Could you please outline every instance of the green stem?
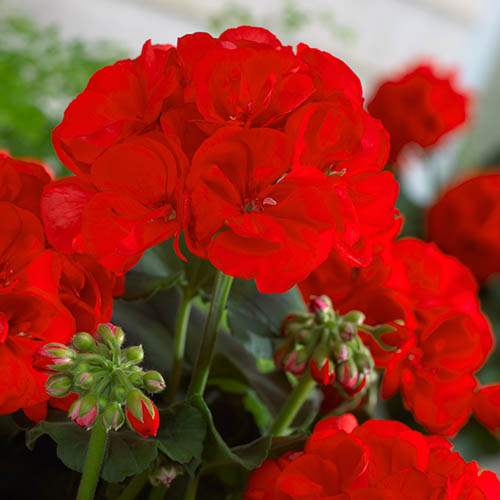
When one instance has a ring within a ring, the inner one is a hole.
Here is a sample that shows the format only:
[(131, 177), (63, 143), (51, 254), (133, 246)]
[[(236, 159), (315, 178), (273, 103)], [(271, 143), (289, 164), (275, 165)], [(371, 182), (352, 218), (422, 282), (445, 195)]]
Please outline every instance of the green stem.
[(227, 300), (233, 279), (233, 277), (226, 275), (218, 270), (216, 277), (212, 293), (212, 297), (209, 311), (198, 356), (188, 391), (188, 396), (199, 395), (203, 394), (206, 384), (213, 356), (219, 326)]
[(168, 484), (162, 484), (160, 485), (152, 488), (149, 495), (148, 500), (163, 500), (169, 486)]
[(185, 493), (184, 500), (194, 500), (196, 499), (197, 491), (199, 480), (199, 476), (197, 476), (188, 482), (188, 484)]
[(129, 483), (126, 487), (118, 497), (117, 500), (134, 500), (148, 482), (149, 472), (149, 468), (148, 468), (140, 474), (136, 475)]
[(274, 436), (283, 436), (305, 401), (308, 395), (316, 383), (309, 373), (309, 370), (306, 370), (291, 393), (286, 403), (272, 426), (270, 433)]
[(193, 300), (192, 295), (188, 289), (183, 291), (182, 298), (177, 318), (174, 340), (174, 345), (172, 369), (170, 377), (167, 395), (167, 404), (169, 405), (174, 402), (180, 383), (186, 340), (187, 329)]
[(98, 415), (92, 430), (84, 468), (77, 496), (77, 500), (92, 500), (99, 480), (99, 476), (107, 442), (107, 433), (100, 415)]

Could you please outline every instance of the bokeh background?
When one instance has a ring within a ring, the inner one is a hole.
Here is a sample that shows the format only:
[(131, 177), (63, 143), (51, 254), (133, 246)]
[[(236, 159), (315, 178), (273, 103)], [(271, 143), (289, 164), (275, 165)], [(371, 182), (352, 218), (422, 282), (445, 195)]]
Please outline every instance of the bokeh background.
[[(398, 204), (406, 216), (405, 234), (422, 236), (422, 219), (426, 206), (434, 200), (437, 191), (462, 170), (475, 166), (487, 168), (500, 162), (500, 0), (158, 0), (0, 0), (0, 147), (15, 156), (37, 158), (47, 163), (59, 175), (65, 175), (65, 171), (53, 152), (50, 137), (51, 130), (60, 122), (65, 107), (84, 87), (89, 77), (99, 68), (122, 58), (138, 56), (145, 40), (152, 39), (154, 43), (176, 43), (177, 37), (196, 31), (208, 31), (215, 36), (229, 27), (244, 24), (259, 25), (272, 30), (283, 43), (295, 44), (301, 41), (330, 52), (345, 61), (361, 78), (366, 96), (370, 97), (378, 82), (421, 61), (431, 60), (445, 69), (454, 69), (461, 87), (471, 90), (475, 98), (472, 118), (469, 124), (401, 173), (401, 193)], [(490, 434), (472, 421), (454, 442), (467, 459), (478, 458), (482, 466), (500, 472), (499, 444)], [(500, 335), (500, 288), (497, 284), (482, 292), (483, 306), (493, 321), (498, 339)], [(497, 349), (485, 370), (482, 382), (500, 380), (500, 357)], [(9, 459), (13, 467), (27, 458), (30, 452), (20, 451)], [(40, 445), (36, 453), (55, 453), (49, 442)]]

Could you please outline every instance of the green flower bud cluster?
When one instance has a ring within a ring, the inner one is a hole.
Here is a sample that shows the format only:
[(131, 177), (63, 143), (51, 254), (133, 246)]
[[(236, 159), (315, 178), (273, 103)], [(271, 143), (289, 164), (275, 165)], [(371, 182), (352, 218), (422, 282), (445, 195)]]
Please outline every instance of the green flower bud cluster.
[[(143, 417), (142, 408), (139, 414), (136, 410), (140, 423), (130, 427), (134, 430), (147, 424), (154, 419), (156, 410), (153, 404), (142, 391), (156, 393), (165, 389), (165, 381), (158, 371), (144, 371), (138, 364), (142, 362), (144, 355), (142, 346), (134, 346), (122, 349), (125, 338), (124, 331), (119, 327), (108, 323), (99, 325), (94, 335), (84, 332), (77, 333), (72, 339), (70, 346), (59, 344), (49, 344), (41, 348), (36, 355), (38, 369), (51, 374), (46, 383), (46, 390), (53, 397), (63, 397), (71, 393), (77, 393), (79, 397), (72, 405), (68, 415), (78, 424), (88, 428), (92, 426), (97, 418), (101, 418), (107, 430), (118, 430), (126, 421), (131, 422), (125, 412), (129, 411), (128, 401), (134, 399), (142, 400), (150, 415)], [(129, 396), (134, 395), (135, 399)]]
[(371, 334), (382, 348), (392, 349), (381, 341), (380, 336), (393, 328), (385, 325), (373, 327), (364, 324), (365, 316), (361, 311), (352, 311), (342, 316), (334, 310), (330, 299), (325, 295), (318, 297), (312, 297), (309, 306), (309, 311), (288, 316), (282, 326), (283, 342), (277, 347), (274, 357), (276, 365), (296, 375), (308, 369), (314, 380), (321, 385), (336, 384), (347, 399), (366, 390), (376, 381), (373, 358), (368, 348), (364, 344), (358, 332), (362, 330)]

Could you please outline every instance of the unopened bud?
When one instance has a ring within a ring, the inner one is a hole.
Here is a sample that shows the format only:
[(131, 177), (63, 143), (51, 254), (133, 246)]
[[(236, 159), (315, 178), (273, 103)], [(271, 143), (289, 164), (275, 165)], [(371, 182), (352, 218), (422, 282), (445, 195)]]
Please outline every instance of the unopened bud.
[(317, 360), (313, 357), (310, 362), (310, 372), (313, 379), (319, 384), (324, 385), (328, 385), (334, 382), (335, 378), (335, 367), (332, 361), (328, 358), (324, 358), (321, 360)]
[(134, 363), (139, 363), (143, 360), (144, 356), (144, 353), (142, 345), (137, 345), (139, 346), (133, 346), (128, 348), (123, 351), (122, 351), (125, 355), (127, 360), (131, 361)]
[(285, 370), (295, 375), (301, 374), (304, 370), (306, 366), (307, 362), (307, 358), (303, 350), (299, 351), (295, 351), (290, 354), (284, 359), (283, 366)]
[(332, 354), (338, 362), (341, 362), (346, 360), (350, 358), (352, 353), (351, 354), (351, 350), (346, 343), (342, 342), (335, 342), (333, 345), (331, 350)]
[(125, 418), (123, 411), (120, 404), (116, 402), (113, 402), (108, 404), (104, 410), (102, 418), (103, 418), (103, 422), (107, 430), (117, 430), (124, 424)]
[(73, 365), (73, 361), (75, 357), (75, 352), (67, 346), (57, 343), (49, 343), (39, 349), (34, 353), (32, 363), (33, 368), (43, 373), (50, 374), (65, 371)]
[(85, 371), (78, 375), (75, 381), (75, 385), (79, 388), (83, 390), (87, 390), (91, 388), (95, 382), (95, 378), (93, 374), (89, 372)]
[(311, 297), (311, 299), (308, 306), (310, 311), (315, 314), (321, 312), (325, 312), (332, 309), (332, 305), (331, 301), (329, 297), (325, 295), (322, 295), (317, 297)]
[(355, 326), (351, 323), (345, 323), (341, 325), (340, 329), (339, 334), (342, 340), (347, 341), (351, 341), (356, 335), (356, 330)]
[(351, 389), (355, 386), (358, 381), (358, 376), (359, 376), (357, 367), (353, 360), (349, 359), (337, 365), (336, 370), (336, 378), (340, 385), (346, 389)]
[(125, 399), (127, 394), (126, 388), (120, 385), (118, 385), (113, 388), (113, 399), (118, 402), (124, 402)]
[(155, 486), (159, 486), (161, 484), (170, 485), (175, 478), (182, 473), (182, 469), (178, 466), (173, 464), (167, 465), (162, 465), (155, 469), (155, 471), (150, 475), (150, 479), (151, 483)]
[(110, 323), (101, 323), (97, 328), (97, 333), (96, 337), (100, 339), (111, 348), (120, 348), (124, 341), (125, 337), (124, 333), (122, 329)]
[(95, 347), (95, 341), (93, 337), (88, 333), (84, 332), (80, 332), (75, 334), (71, 341), (72, 346), (76, 349), (81, 352), (85, 352), (92, 351)]
[(144, 386), (143, 378), (143, 374), (139, 372), (134, 372), (129, 375), (129, 380), (132, 384), (134, 386), (139, 388)]
[(78, 400), (73, 403), (73, 404), (70, 408), (68, 415), (74, 422), (83, 427), (88, 427), (92, 425), (96, 418), (98, 413), (98, 403), (97, 399), (94, 395), (89, 394)]
[(63, 397), (67, 395), (71, 391), (73, 383), (72, 379), (69, 375), (59, 374), (49, 377), (46, 383), (46, 389), (48, 394), (53, 397)]
[(365, 314), (360, 311), (353, 310), (343, 316), (343, 319), (347, 322), (359, 325), (363, 324), (366, 318)]
[(160, 373), (156, 371), (149, 371), (144, 374), (143, 379), (144, 385), (147, 391), (154, 393), (160, 392), (164, 390), (166, 386), (164, 379)]

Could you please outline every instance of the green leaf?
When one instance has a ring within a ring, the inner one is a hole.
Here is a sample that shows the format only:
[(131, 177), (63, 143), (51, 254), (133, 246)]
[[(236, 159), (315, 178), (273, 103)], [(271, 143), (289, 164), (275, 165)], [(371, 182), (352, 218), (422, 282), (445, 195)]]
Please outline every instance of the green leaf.
[[(108, 443), (101, 473), (103, 479), (110, 482), (120, 482), (129, 476), (135, 475), (146, 469), (157, 456), (159, 442), (154, 439), (145, 439), (131, 431), (123, 429), (118, 432), (109, 432), (108, 437)], [(70, 421), (50, 422), (43, 421), (26, 433), (26, 445), (32, 450), (36, 441), (43, 434), (49, 435), (57, 444), (57, 455), (64, 464), (70, 469), (82, 472), (84, 465), (90, 438), (90, 432)]]
[(169, 408), (165, 412), (161, 412), (161, 427), (157, 436), (161, 443), (161, 449), (174, 461), (184, 464), (194, 459), (200, 458), (203, 450), (203, 442), (205, 438), (207, 427), (205, 416), (198, 408), (186, 403), (182, 403)]
[(257, 290), (254, 280), (248, 280), (234, 279), (228, 302), (228, 322), (232, 335), (243, 343), (247, 350), (257, 357), (271, 358), (275, 347), (280, 338), (280, 331), (283, 320), (288, 314), (296, 311), (305, 312), (305, 305), (300, 293), (296, 287), (282, 294), (263, 294)]
[(271, 444), (271, 436), (264, 436), (256, 440), (251, 443), (240, 446), (229, 448), (220, 435), (216, 428), (210, 411), (202, 397), (198, 396), (193, 396), (189, 402), (202, 411), (208, 424), (206, 440), (205, 439), (203, 454), (203, 462), (205, 466), (224, 465), (228, 465), (233, 464), (238, 465), (248, 470), (252, 470), (259, 466), (266, 457)]

